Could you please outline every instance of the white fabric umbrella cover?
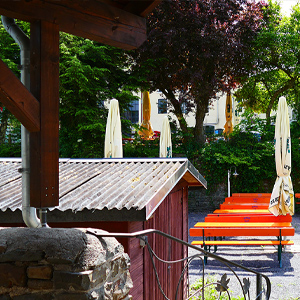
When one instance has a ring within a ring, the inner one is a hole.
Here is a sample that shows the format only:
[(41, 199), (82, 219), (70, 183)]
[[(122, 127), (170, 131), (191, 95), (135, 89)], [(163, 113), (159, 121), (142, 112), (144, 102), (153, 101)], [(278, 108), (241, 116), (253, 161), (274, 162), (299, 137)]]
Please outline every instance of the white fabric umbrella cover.
[(121, 124), (118, 100), (114, 99), (110, 101), (110, 106), (108, 114), (107, 123), (106, 127), (105, 142), (104, 157), (107, 158), (122, 158), (123, 156), (122, 139)]
[(269, 211), (276, 216), (279, 215), (294, 214), (294, 194), (293, 187), (290, 175), (291, 173), (291, 147), (290, 126), (289, 121), (288, 108), (285, 97), (280, 97), (278, 105), (275, 128), (275, 157), (277, 177), (271, 196), (269, 207)]
[(172, 157), (172, 150), (171, 131), (169, 121), (167, 116), (166, 116), (163, 121), (163, 124), (160, 136), (160, 157), (165, 157), (169, 158)]

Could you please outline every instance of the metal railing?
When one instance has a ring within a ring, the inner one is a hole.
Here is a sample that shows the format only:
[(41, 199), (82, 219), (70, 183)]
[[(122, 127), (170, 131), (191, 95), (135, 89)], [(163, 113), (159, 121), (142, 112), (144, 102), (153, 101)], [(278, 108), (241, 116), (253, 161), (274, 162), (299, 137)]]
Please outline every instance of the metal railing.
[[(187, 295), (187, 300), (199, 296), (203, 297), (197, 299), (205, 299), (204, 294), (206, 288), (212, 285), (216, 285), (216, 289), (219, 293), (219, 299), (222, 293), (229, 295), (227, 299), (231, 299), (231, 297), (228, 285), (229, 279), (227, 279), (227, 274), (224, 274), (219, 281), (205, 284), (205, 268), (204, 257), (208, 257), (217, 260), (227, 266), (237, 280), (241, 289), (243, 298), (238, 299), (250, 300), (250, 282), (249, 278), (240, 279), (233, 267), (236, 267), (255, 275), (256, 279), (256, 295), (254, 299), (263, 300), (263, 293), (265, 296), (264, 300), (269, 300), (271, 292), (271, 284), (269, 278), (265, 275), (253, 270), (223, 258), (210, 252), (205, 251), (199, 247), (190, 244), (175, 237), (155, 229), (151, 229), (130, 233), (113, 233), (103, 232), (102, 230), (89, 228), (87, 232), (96, 236), (99, 238), (110, 237), (121, 238), (138, 238), (144, 242), (148, 249), (159, 288), (163, 296), (166, 300), (170, 300), (165, 293), (162, 288), (156, 268), (154, 258), (161, 262), (169, 264), (174, 263), (186, 262), (183, 269), (177, 285), (176, 295), (174, 300), (177, 300), (179, 288), (185, 273), (189, 265), (195, 258), (199, 258), (201, 260), (203, 269), (202, 274), (202, 280), (203, 286), (191, 295)], [(196, 250), (201, 253), (175, 261), (167, 261), (163, 260), (156, 255), (148, 242), (147, 234), (157, 234)], [(265, 279), (266, 289), (263, 288), (262, 279)]]

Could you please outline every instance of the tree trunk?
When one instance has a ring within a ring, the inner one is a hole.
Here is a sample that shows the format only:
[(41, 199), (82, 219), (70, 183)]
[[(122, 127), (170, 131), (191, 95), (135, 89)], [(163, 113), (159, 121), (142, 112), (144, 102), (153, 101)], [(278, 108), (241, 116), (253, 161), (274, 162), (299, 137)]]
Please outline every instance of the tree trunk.
[(296, 79), (296, 77), (292, 77), (288, 82), (274, 93), (271, 97), (271, 99), (267, 108), (266, 113), (267, 124), (270, 124), (270, 117), (271, 111), (273, 107), (276, 100), (278, 100), (279, 96), (284, 92), (291, 88), (292, 88), (295, 83)]
[(8, 113), (10, 113), (6, 110), (3, 110), (1, 118), (0, 129), (0, 144), (3, 144), (5, 140), (6, 136), (6, 134), (8, 123)]
[(196, 122), (194, 132), (194, 137), (196, 141), (203, 145), (205, 142), (205, 138), (203, 125), (206, 112), (207, 108), (207, 106), (202, 105), (199, 103), (197, 104), (196, 113)]
[(188, 133), (188, 127), (185, 119), (182, 112), (181, 106), (179, 102), (171, 91), (167, 90), (164, 90), (163, 93), (166, 98), (170, 101), (173, 107), (173, 112), (177, 118), (179, 123), (180, 128), (183, 133), (186, 134)]

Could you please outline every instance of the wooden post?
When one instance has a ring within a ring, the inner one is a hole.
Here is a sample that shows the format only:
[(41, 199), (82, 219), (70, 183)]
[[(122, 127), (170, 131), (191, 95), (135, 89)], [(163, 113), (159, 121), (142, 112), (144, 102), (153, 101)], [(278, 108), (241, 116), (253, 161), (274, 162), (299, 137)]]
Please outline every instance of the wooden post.
[(31, 93), (40, 101), (40, 132), (31, 132), (30, 137), (30, 205), (37, 208), (46, 207), (53, 207), (59, 205), (59, 108), (59, 29), (57, 24), (41, 21), (36, 21), (31, 24), (31, 36), (30, 40), (31, 46), (31, 70), (30, 74), (31, 78)]

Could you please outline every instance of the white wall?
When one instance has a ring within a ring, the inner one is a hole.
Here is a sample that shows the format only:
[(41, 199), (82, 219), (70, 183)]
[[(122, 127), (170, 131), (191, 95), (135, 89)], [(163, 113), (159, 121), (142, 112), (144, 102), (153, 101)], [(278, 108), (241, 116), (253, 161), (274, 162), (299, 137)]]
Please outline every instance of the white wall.
[[(225, 121), (226, 121), (225, 112), (226, 98), (226, 94), (222, 94), (217, 100), (213, 100), (209, 107), (209, 111), (206, 115), (204, 121), (204, 125), (211, 125), (215, 126), (215, 129), (224, 129)], [(152, 125), (154, 131), (161, 131), (163, 119), (166, 115), (170, 116), (173, 120), (177, 120), (174, 114), (170, 113), (168, 108), (168, 113), (164, 114), (158, 114), (158, 100), (164, 98), (160, 92), (150, 93), (151, 107), (151, 117), (150, 121)], [(195, 117), (193, 111), (188, 114), (184, 115), (185, 118), (189, 127), (195, 127)], [(233, 124), (235, 124), (235, 120), (233, 120)], [(236, 105), (233, 105), (234, 110)]]
[[(206, 115), (204, 122), (204, 126), (211, 125), (215, 127), (215, 129), (223, 129), (226, 121), (225, 111), (226, 101), (226, 93), (219, 95), (217, 99), (211, 101), (211, 103), (209, 106), (209, 111)], [(152, 125), (153, 131), (161, 131), (163, 120), (166, 115), (170, 116), (173, 120), (177, 120), (176, 116), (169, 111), (165, 114), (158, 114), (158, 100), (164, 98), (162, 94), (158, 91), (150, 94), (151, 106), (151, 117), (150, 121)], [(234, 101), (234, 97), (232, 97), (233, 101), (233, 105), (232, 122), (234, 126), (240, 122), (241, 111), (236, 117), (235, 111), (238, 104)], [(195, 127), (195, 117), (193, 112), (190, 113), (184, 116), (189, 127)], [(140, 98), (140, 125), (142, 121), (142, 104)], [(266, 118), (266, 114), (256, 114), (259, 118), (264, 119)], [(289, 107), (289, 111), (290, 121), (292, 118), (292, 111)], [(277, 112), (272, 111), (270, 116), (274, 116)]]

